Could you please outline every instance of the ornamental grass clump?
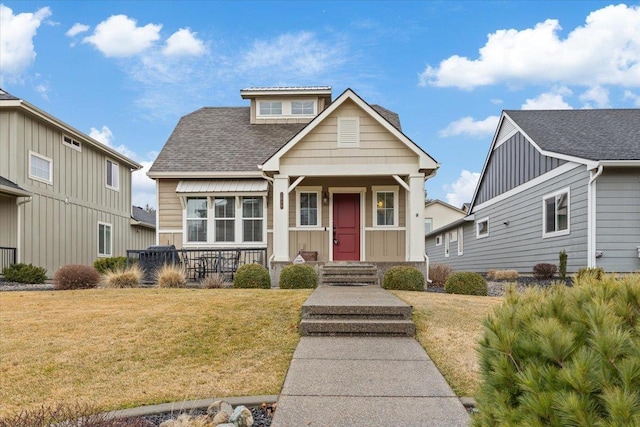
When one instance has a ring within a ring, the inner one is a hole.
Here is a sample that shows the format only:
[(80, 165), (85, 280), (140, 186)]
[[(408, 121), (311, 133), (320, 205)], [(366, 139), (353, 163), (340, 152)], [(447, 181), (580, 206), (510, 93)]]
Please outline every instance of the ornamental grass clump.
[(44, 284), (46, 277), (46, 269), (42, 267), (38, 267), (31, 264), (17, 263), (4, 268), (3, 267), (2, 273), (6, 281), (27, 284)]
[(452, 272), (452, 268), (448, 265), (443, 263), (434, 263), (429, 265), (429, 278), (432, 284), (436, 286), (443, 287), (446, 281)]
[(58, 290), (91, 289), (97, 287), (101, 280), (101, 277), (97, 270), (91, 266), (71, 264), (60, 267), (54, 275), (54, 288)]
[(312, 266), (304, 264), (289, 264), (282, 269), (279, 279), (279, 287), (282, 289), (300, 289), (315, 288), (317, 285), (318, 277), (316, 272)]
[(519, 273), (515, 270), (488, 270), (487, 275), (488, 280), (517, 280), (519, 277)]
[(271, 286), (269, 272), (265, 267), (256, 263), (251, 264), (246, 264), (239, 267), (234, 275), (233, 282), (234, 288), (260, 288), (269, 289)]
[(409, 266), (395, 266), (390, 268), (384, 273), (382, 287), (385, 289), (412, 291), (424, 291), (424, 285), (425, 283), (424, 276), (417, 268)]
[(488, 293), (488, 288), (486, 280), (478, 273), (468, 272), (458, 272), (451, 275), (445, 283), (445, 292), (452, 294), (486, 296)]
[(128, 268), (122, 268), (120, 267), (113, 270), (107, 270), (102, 276), (100, 286), (104, 288), (138, 288), (144, 276), (144, 272), (136, 263)]
[(606, 276), (599, 282), (577, 280), (573, 288), (557, 284), (547, 288), (534, 287), (521, 294), (511, 290), (506, 294), (504, 302), (484, 323), (484, 336), (479, 346), (481, 382), (476, 398), (478, 413), (474, 419), (475, 426), (517, 425), (538, 426), (640, 426), (640, 275), (618, 278)]
[(165, 288), (182, 288), (186, 286), (187, 278), (184, 268), (173, 264), (164, 264), (154, 272), (154, 277), (158, 287)]

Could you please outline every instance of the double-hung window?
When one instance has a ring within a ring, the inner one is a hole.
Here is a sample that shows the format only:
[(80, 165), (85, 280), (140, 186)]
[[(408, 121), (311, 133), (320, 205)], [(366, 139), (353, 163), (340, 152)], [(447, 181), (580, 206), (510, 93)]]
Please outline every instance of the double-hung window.
[(112, 256), (112, 225), (107, 223), (102, 222), (98, 222), (98, 257), (107, 257)]
[(207, 242), (208, 210), (208, 202), (207, 198), (188, 198), (187, 201), (186, 219), (187, 231), (187, 242)]
[(214, 202), (215, 228), (215, 242), (235, 242), (235, 203), (236, 197), (215, 197)]
[(263, 242), (263, 196), (249, 196), (247, 197), (242, 197), (243, 234), (243, 242)]
[(35, 152), (29, 151), (29, 177), (36, 180), (44, 182), (48, 184), (53, 184), (52, 175), (52, 160)]
[(320, 187), (301, 187), (296, 189), (297, 199), (297, 226), (302, 227), (317, 227), (321, 225), (321, 201), (320, 197), (321, 191)]
[(398, 226), (398, 191), (397, 187), (373, 187), (374, 199), (374, 225), (380, 227), (394, 227)]
[(568, 188), (556, 192), (543, 197), (543, 237), (552, 237), (552, 236), (568, 234), (570, 232), (569, 215), (570, 205), (569, 207), (570, 191)]
[(111, 160), (107, 159), (106, 162), (106, 186), (111, 189), (118, 190), (119, 186), (119, 165)]

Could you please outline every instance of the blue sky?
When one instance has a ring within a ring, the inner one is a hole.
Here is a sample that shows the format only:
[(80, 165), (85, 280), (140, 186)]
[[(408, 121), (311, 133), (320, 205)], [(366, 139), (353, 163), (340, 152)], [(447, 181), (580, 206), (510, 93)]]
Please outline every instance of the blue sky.
[[(142, 1), (48, 1), (3, 1), (0, 6), (0, 86), (8, 92), (31, 103), (149, 167), (181, 116), (204, 106), (245, 106), (238, 91), (251, 86), (331, 85), (335, 96), (350, 87), (370, 103), (381, 105), (400, 114), (404, 132), (443, 165), (436, 176), (427, 182), (428, 197), (441, 199), (458, 206), (470, 200), (502, 109), (640, 108), (640, 1), (617, 3), (598, 1), (377, 1), (270, 2)], [(154, 185), (141, 170), (134, 175), (133, 203), (155, 205)]]

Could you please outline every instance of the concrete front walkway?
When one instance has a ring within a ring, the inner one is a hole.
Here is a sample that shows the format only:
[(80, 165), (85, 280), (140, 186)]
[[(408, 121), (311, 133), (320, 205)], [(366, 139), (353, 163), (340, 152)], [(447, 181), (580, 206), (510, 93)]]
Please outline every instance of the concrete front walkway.
[[(471, 422), (465, 409), (426, 353), (414, 338), (403, 337), (333, 336), (302, 337), (297, 347), (282, 390), (271, 427), (325, 426), (329, 427), (380, 426), (395, 426), (399, 425), (451, 427), (466, 426)], [(394, 305), (405, 304), (391, 294), (378, 287), (335, 287), (321, 286), (307, 300), (316, 305), (321, 301), (336, 305), (344, 297), (365, 307), (384, 304)]]

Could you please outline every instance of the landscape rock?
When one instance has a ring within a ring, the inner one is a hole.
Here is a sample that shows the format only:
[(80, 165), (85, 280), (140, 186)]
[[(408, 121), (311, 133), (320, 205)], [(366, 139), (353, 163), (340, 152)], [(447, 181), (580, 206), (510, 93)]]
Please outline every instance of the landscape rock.
[(254, 422), (253, 416), (250, 410), (244, 406), (242, 405), (236, 407), (232, 415), (229, 420), (232, 423), (237, 427), (252, 427)]
[(226, 411), (222, 410), (218, 412), (217, 412), (213, 418), (213, 425), (216, 426), (227, 423), (229, 421), (230, 415)]
[(221, 400), (214, 401), (208, 408), (206, 413), (210, 416), (215, 416), (218, 412), (223, 412), (227, 413), (230, 418), (234, 411), (232, 405), (226, 401)]

